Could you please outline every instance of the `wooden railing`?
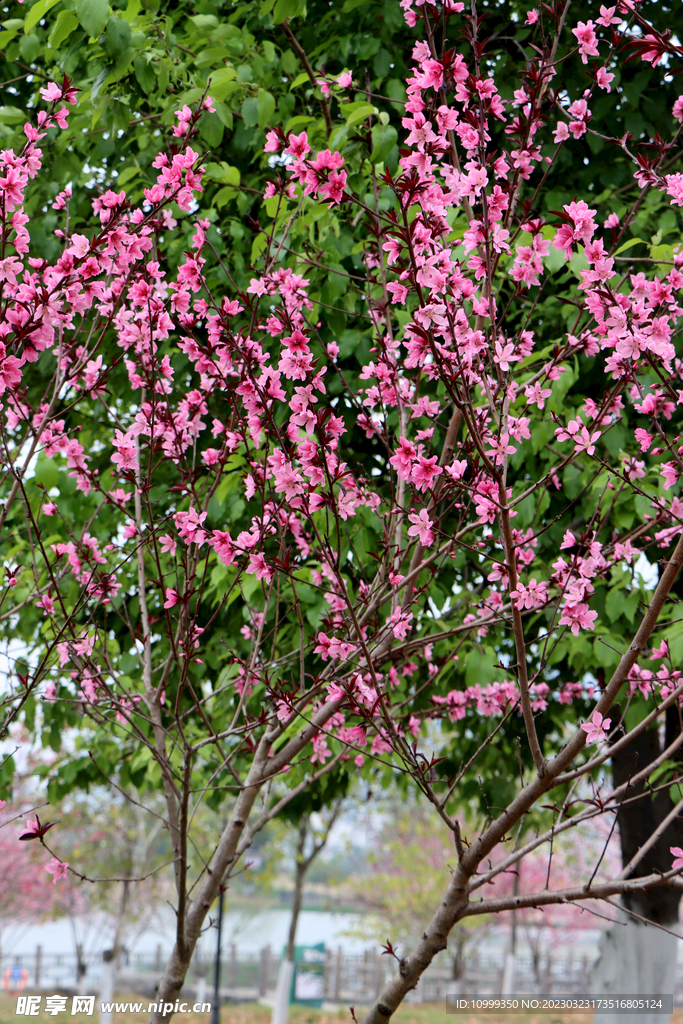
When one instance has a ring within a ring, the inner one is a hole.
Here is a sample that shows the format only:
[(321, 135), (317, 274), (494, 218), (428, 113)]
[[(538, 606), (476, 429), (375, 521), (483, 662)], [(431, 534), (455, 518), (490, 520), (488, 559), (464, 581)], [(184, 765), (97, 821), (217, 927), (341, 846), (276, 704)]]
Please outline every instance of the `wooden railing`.
[[(324, 967), (324, 997), (327, 1001), (350, 1004), (371, 1002), (396, 967), (395, 961), (372, 950), (353, 953), (340, 948), (326, 950)], [(0, 977), (4, 976), (8, 967), (24, 968), (27, 973), (25, 991), (99, 992), (101, 957), (90, 957), (79, 967), (74, 953), (47, 953), (38, 946), (34, 954), (7, 955), (0, 957)], [(221, 962), (221, 1000), (255, 1001), (273, 992), (279, 968), (280, 956), (267, 945), (258, 951), (246, 951), (233, 944), (224, 950)], [(531, 957), (517, 957), (515, 974), (515, 994), (589, 993), (592, 961), (586, 956), (554, 958), (547, 954), (534, 964)], [(165, 957), (160, 946), (155, 954), (131, 954), (123, 958), (119, 967), (117, 987), (121, 993), (138, 993), (151, 999), (161, 974)], [(500, 995), (503, 970), (503, 956), (473, 955), (466, 961), (461, 986), (462, 994)], [(443, 1001), (453, 984), (451, 961), (446, 953), (430, 967), (410, 997), (411, 1002)], [(188, 997), (210, 1000), (213, 993), (214, 961), (207, 958), (193, 963), (184, 991)], [(676, 1005), (683, 1005), (683, 964), (679, 964), (675, 997)]]

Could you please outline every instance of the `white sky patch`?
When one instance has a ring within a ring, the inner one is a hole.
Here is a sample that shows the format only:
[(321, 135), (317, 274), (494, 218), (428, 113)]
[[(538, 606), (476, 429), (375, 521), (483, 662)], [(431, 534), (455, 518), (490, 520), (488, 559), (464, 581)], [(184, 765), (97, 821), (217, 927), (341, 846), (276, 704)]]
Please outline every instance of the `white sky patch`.
[(640, 576), (644, 585), (649, 589), (655, 589), (659, 581), (659, 576), (657, 566), (652, 564), (647, 558), (645, 554), (641, 552), (640, 556), (634, 566), (634, 572)]

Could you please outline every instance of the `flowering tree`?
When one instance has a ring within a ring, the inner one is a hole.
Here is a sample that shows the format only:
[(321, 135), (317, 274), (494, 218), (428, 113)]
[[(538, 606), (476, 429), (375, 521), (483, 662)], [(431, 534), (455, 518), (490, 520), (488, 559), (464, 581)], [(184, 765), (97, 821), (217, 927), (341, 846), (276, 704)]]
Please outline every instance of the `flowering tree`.
[(45, 856), (27, 855), (26, 849), (21, 846), (14, 826), (21, 811), (0, 801), (0, 855), (6, 868), (6, 882), (0, 891), (0, 965), (7, 955), (22, 929), (44, 919), (54, 910), (58, 899), (58, 890), (45, 884), (51, 882), (44, 872), (50, 871), (50, 859)]
[[(681, 49), (629, 0), (575, 25), (561, 2), (527, 13), (532, 42), (508, 96), (498, 91), (480, 13), (452, 0), (433, 6), (401, 2), (409, 26), (421, 22), (400, 132), (363, 82), (349, 105), (353, 74), (318, 75), (327, 140), (313, 150), (307, 132), (276, 125), (266, 136), (267, 182), (252, 244), (250, 284), (238, 288), (229, 257), (217, 255), (201, 206), (206, 166), (195, 139), (203, 118), (216, 112), (209, 90), (178, 109), (169, 146), (153, 159), (155, 178), (137, 197), (102, 186), (93, 198), (94, 224), (71, 214), (72, 190), (56, 196), (58, 256), (31, 252), (27, 185), (40, 174), (45, 146), (65, 131), (77, 93), (68, 78), (41, 86), (43, 106), (25, 126), (23, 146), (2, 152), (1, 363), (5, 638), (24, 649), (10, 699), (49, 736), (78, 728), (79, 747), (48, 773), (51, 789), (120, 777), (143, 798), (155, 787), (164, 791), (176, 889), (177, 935), (158, 998), (174, 1005), (214, 900), (260, 828), (308, 788), (342, 791), (347, 773), (397, 773), (433, 804), (456, 851), (453, 875), (414, 948), (364, 1018), (368, 1024), (387, 1021), (459, 922), (476, 915), (621, 896), (631, 917), (670, 926), (678, 907), (676, 755), (681, 745), (679, 646), (673, 590), (683, 551), (680, 525), (677, 332), (683, 255), (647, 230), (654, 212), (673, 216), (683, 201), (683, 174), (675, 171), (683, 98), (672, 106), (666, 138), (611, 137), (609, 100), (624, 62), (640, 61), (669, 78)], [(618, 814), (625, 863), (617, 878), (601, 855), (578, 885), (479, 899), (481, 888), (563, 833)], [(613, 147), (634, 171), (619, 197), (587, 193), (555, 208), (547, 184), (565, 159), (581, 160), (586, 138)], [(202, 801), (227, 809), (227, 822), (208, 861), (192, 870), (193, 823)], [(364, 334), (336, 336), (321, 312), (331, 306), (358, 318)], [(53, 851), (55, 880), (68, 870), (55, 832), (36, 822), (31, 833)], [(559, 81), (572, 64), (586, 77), (581, 95), (567, 95)], [(482, 817), (476, 829), (460, 820), (457, 808), (476, 799)], [(325, 286), (313, 291), (308, 267), (321, 271)], [(615, 785), (608, 787), (603, 766), (612, 758)], [(338, 102), (345, 115), (335, 128), (330, 113)]]

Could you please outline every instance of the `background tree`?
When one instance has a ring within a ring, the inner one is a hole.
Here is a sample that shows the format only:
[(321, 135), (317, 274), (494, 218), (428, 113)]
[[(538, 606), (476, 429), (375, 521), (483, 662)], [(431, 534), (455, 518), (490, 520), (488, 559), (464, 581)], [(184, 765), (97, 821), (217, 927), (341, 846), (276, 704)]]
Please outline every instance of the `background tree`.
[[(367, 870), (352, 877), (347, 884), (351, 899), (363, 909), (366, 915), (351, 932), (352, 936), (373, 940), (385, 946), (389, 937), (400, 955), (418, 939), (425, 920), (425, 907), (435, 906), (449, 881), (454, 854), (453, 849), (445, 846), (446, 839), (438, 826), (438, 819), (431, 809), (418, 802), (407, 806), (403, 802), (386, 809), (378, 822), (368, 855)], [(494, 921), (486, 916), (475, 919), (465, 919), (452, 929), (448, 946), (456, 992), (465, 984), (466, 958), (472, 956), (477, 947), (489, 934)]]
[[(73, 870), (72, 884), (59, 896), (59, 905), (68, 916), (72, 925), (79, 962), (85, 967), (85, 943), (80, 934), (85, 907), (92, 916), (99, 918), (99, 930), (107, 922), (115, 972), (120, 970), (125, 954), (133, 948), (138, 932), (149, 928), (165, 907), (172, 894), (172, 883), (166, 870), (172, 863), (171, 851), (164, 819), (165, 804), (152, 796), (143, 808), (130, 796), (96, 789), (87, 797), (65, 798), (61, 807), (55, 808), (60, 824), (60, 851)], [(78, 880), (78, 875), (91, 876), (94, 863), (103, 880), (95, 884)]]
[(0, 889), (0, 965), (4, 971), (9, 953), (25, 929), (31, 925), (43, 921), (57, 911), (58, 890), (48, 884), (51, 880), (46, 872), (50, 859), (42, 852), (27, 852), (25, 845), (19, 841), (21, 815), (23, 807), (2, 802), (0, 809), (0, 857), (6, 870), (6, 881)]

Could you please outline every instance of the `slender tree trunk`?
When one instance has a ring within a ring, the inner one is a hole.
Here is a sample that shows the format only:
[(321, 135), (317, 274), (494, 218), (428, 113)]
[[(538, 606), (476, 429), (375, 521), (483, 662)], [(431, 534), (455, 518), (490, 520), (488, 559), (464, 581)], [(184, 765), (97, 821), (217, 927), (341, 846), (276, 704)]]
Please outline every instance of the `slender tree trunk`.
[(308, 819), (305, 814), (301, 819), (297, 847), (293, 899), (289, 933), (285, 956), (289, 960), (293, 962), (294, 958), (296, 931), (302, 904), (304, 880), (306, 872), (311, 862), (304, 860), (304, 849), (307, 833)]
[[(517, 939), (517, 912), (514, 908), (511, 913), (511, 926), (510, 943), (508, 951), (506, 955), (501, 990), (501, 995), (508, 996), (514, 995)], [(519, 893), (519, 879), (522, 866), (521, 860), (514, 875), (513, 886), (513, 892), (515, 896)]]
[(455, 944), (455, 951), (452, 960), (451, 980), (448, 985), (447, 990), (447, 995), (454, 997), (461, 995), (464, 987), (465, 965), (464, 951), (465, 949), (465, 941), (458, 937)]
[(174, 946), (165, 968), (157, 993), (158, 1009), (150, 1014), (149, 1024), (165, 1024), (173, 1015), (176, 1002), (180, 995), (206, 917), (212, 904), (217, 897), (227, 871), (236, 859), (238, 847), (255, 801), (263, 785), (263, 771), (268, 753), (268, 742), (265, 738), (260, 744), (245, 783), (236, 800), (227, 825), (223, 832), (205, 877), (194, 901), (185, 906), (183, 920), (179, 922)]
[[(677, 939), (657, 926), (677, 931), (680, 891), (671, 887), (659, 887), (654, 890), (626, 895), (621, 899), (623, 910), (614, 926), (602, 938), (600, 956), (592, 975), (594, 993), (614, 996), (671, 994), (674, 990), (677, 949)], [(652, 796), (641, 782), (629, 791), (629, 802), (623, 804), (618, 814), (618, 819), (623, 865), (627, 864), (675, 806), (667, 786)], [(612, 757), (613, 778), (615, 786), (623, 784), (657, 757), (663, 749), (658, 731), (649, 729)], [(670, 846), (683, 845), (683, 821), (679, 818), (673, 821), (633, 871), (634, 878), (670, 870), (672, 861)], [(664, 744), (669, 745), (681, 731), (680, 709), (675, 705), (667, 712)], [(666, 1016), (645, 1014), (628, 1016), (630, 1024), (666, 1024)], [(614, 1018), (597, 1013), (594, 1024), (613, 1024)], [(644, 799), (632, 800), (642, 794)]]
[(120, 960), (123, 950), (122, 939), (124, 932), (129, 901), (130, 889), (130, 881), (126, 879), (123, 884), (115, 934), (112, 948), (113, 958), (113, 969), (116, 974), (120, 969)]
[(280, 968), (272, 1016), (270, 1024), (287, 1024), (288, 1020), (290, 986), (292, 981), (297, 925), (302, 903), (303, 889), (305, 874), (313, 858), (314, 854), (307, 861), (304, 857), (305, 845), (308, 832), (308, 815), (302, 815), (299, 825), (299, 832), (296, 850), (294, 887), (292, 907), (288, 940), (283, 961)]

